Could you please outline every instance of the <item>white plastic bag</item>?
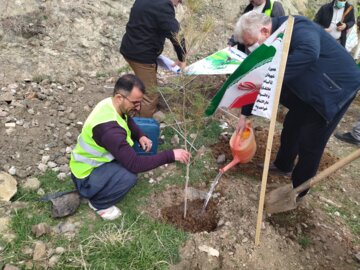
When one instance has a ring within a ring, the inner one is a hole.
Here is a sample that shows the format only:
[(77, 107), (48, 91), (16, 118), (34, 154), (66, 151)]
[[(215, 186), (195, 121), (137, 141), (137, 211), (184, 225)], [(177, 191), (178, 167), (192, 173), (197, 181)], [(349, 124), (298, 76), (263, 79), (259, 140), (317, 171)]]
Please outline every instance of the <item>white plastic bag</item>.
[(358, 43), (357, 27), (355, 24), (349, 31), (347, 35), (347, 38), (345, 47), (348, 52), (351, 52)]

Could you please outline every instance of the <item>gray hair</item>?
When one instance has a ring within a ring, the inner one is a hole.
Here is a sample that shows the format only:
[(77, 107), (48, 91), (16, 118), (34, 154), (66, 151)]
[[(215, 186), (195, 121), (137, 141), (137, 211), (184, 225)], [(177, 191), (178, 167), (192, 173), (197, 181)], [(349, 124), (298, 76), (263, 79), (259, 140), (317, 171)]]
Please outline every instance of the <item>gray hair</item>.
[(241, 16), (237, 22), (234, 31), (234, 36), (236, 41), (240, 43), (244, 43), (242, 38), (244, 32), (248, 33), (249, 35), (253, 37), (259, 34), (260, 31), (262, 27), (271, 24), (271, 18), (262, 13), (258, 13), (254, 11), (251, 11)]

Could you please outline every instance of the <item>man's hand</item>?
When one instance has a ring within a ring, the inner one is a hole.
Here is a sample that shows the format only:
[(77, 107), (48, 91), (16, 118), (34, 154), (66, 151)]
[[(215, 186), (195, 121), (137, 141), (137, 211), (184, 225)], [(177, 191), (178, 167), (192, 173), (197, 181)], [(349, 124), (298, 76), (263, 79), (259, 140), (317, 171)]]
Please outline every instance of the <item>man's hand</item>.
[(172, 65), (174, 66), (178, 65), (182, 71), (186, 66), (186, 62), (184, 62), (186, 61), (182, 62), (178, 60)]
[(187, 163), (185, 164), (189, 163), (191, 155), (190, 153), (182, 149), (174, 149), (173, 152), (174, 152), (175, 160), (180, 162), (183, 163)]
[(152, 141), (145, 136), (142, 136), (139, 140), (139, 142), (141, 146), (141, 147), (145, 152), (149, 152), (152, 147)]
[(340, 23), (342, 24), (337, 25), (337, 29), (336, 27), (337, 31), (341, 31), (340, 32), (344, 30), (345, 30), (346, 26), (346, 24), (344, 23)]
[(330, 31), (331, 33), (331, 29), (329, 28), (324, 28), (325, 31), (329, 33)]
[(246, 125), (246, 116), (242, 115), (240, 115), (239, 120), (236, 127), (236, 131), (237, 133), (242, 132)]

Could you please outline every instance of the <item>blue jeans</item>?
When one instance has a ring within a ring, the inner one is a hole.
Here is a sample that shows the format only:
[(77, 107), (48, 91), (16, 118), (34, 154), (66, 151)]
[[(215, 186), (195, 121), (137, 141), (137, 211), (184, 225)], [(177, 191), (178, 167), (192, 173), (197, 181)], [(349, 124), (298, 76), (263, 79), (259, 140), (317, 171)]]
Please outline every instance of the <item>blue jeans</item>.
[(72, 173), (72, 178), (75, 185), (81, 196), (88, 199), (96, 209), (105, 209), (110, 207), (121, 201), (136, 183), (137, 179), (137, 175), (130, 172), (115, 161), (106, 163), (94, 169), (90, 175), (83, 179), (78, 179)]

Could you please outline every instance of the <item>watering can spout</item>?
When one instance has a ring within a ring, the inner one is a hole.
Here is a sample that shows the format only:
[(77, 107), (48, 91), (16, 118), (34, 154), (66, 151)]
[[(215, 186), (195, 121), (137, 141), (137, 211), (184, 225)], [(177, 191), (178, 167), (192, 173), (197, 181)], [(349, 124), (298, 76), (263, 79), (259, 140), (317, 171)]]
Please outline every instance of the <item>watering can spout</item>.
[(230, 147), (233, 158), (233, 160), (223, 168), (220, 169), (220, 172), (224, 173), (231, 168), (239, 163), (248, 163), (252, 159), (255, 154), (256, 150), (256, 143), (253, 129), (250, 121), (247, 121), (245, 128), (240, 132), (234, 132), (230, 140)]
[(221, 173), (225, 173), (225, 172), (239, 163), (239, 160), (237, 159), (233, 159), (231, 162), (224, 167), (219, 170)]

